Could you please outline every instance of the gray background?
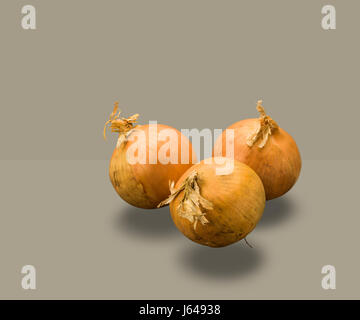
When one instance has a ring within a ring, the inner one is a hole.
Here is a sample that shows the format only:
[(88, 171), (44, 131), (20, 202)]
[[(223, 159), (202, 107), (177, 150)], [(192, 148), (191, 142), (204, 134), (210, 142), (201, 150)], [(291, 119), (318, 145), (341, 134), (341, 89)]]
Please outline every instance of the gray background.
[[(359, 1), (210, 1), (129, 1), (39, 1), (20, 1), (2, 0), (0, 4), (1, 66), (0, 123), (0, 247), (1, 251), (0, 298), (349, 298), (359, 298), (358, 217), (357, 194), (359, 175), (358, 121), (359, 27), (357, 16), (360, 6)], [(268, 113), (297, 140), (304, 162), (300, 180), (286, 196), (267, 203), (263, 219), (248, 239), (256, 248), (251, 249), (241, 243), (222, 249), (205, 248), (187, 240), (173, 226), (167, 209), (146, 211), (130, 207), (117, 196), (108, 179), (108, 162), (116, 141), (115, 135), (104, 142), (102, 136), (103, 124), (111, 111), (113, 102), (118, 100), (126, 115), (140, 113), (140, 123), (153, 120), (179, 128), (225, 128), (236, 120), (257, 116), (255, 106), (257, 98), (263, 98)], [(37, 8), (37, 31), (25, 31), (20, 26), (21, 6), (30, 3)], [(321, 288), (321, 266), (332, 263), (337, 269), (337, 290), (327, 292)], [(337, 31), (321, 30), (321, 6), (331, 3), (337, 8)], [(37, 291), (26, 291), (21, 288), (21, 266), (32, 263), (37, 269)]]

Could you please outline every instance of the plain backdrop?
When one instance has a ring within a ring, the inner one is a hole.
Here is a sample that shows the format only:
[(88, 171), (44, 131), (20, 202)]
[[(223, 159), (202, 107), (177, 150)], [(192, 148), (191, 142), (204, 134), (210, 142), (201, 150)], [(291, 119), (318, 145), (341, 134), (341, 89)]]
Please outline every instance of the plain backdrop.
[[(304, 159), (360, 159), (358, 144), (358, 83), (360, 46), (357, 40), (359, 28), (358, 15), (360, 5), (358, 1), (331, 1), (337, 11), (337, 30), (324, 31), (321, 27), (321, 9), (328, 1), (247, 0), (243, 1), (190, 0), (178, 1), (156, 0), (134, 0), (22, 1), (2, 0), (0, 6), (1, 59), (0, 129), (1, 159), (65, 159), (104, 160), (109, 158), (116, 138), (107, 143), (103, 141), (102, 128), (110, 113), (114, 101), (119, 101), (125, 116), (140, 113), (140, 124), (153, 120), (178, 128), (223, 128), (241, 119), (257, 117), (256, 101), (262, 97), (266, 110), (281, 126), (295, 137)], [(37, 30), (22, 30), (21, 25), (21, 7), (25, 4), (33, 4), (37, 11)]]

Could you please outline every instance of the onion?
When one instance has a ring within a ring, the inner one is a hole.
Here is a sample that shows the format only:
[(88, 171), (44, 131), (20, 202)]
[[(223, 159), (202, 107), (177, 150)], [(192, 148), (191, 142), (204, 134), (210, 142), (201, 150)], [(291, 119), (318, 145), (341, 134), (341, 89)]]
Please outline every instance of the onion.
[[(301, 168), (301, 159), (299, 151), (295, 141), (286, 131), (279, 127), (274, 120), (267, 116), (260, 100), (258, 100), (257, 109), (260, 114), (260, 118), (256, 119), (248, 119), (237, 122), (227, 128), (234, 130), (234, 158), (248, 165), (258, 174), (262, 181), (264, 186), (267, 200), (279, 197), (289, 191), (298, 179)], [(213, 155), (226, 155), (226, 148), (225, 144), (226, 134), (226, 129), (216, 142), (214, 148)]]
[[(261, 217), (265, 206), (265, 194), (262, 182), (256, 173), (248, 166), (238, 161), (224, 158), (210, 158), (196, 164), (186, 171), (176, 183), (171, 182), (171, 196), (158, 206), (169, 204), (172, 218), (178, 229), (188, 238), (200, 244), (212, 247), (222, 247), (233, 243), (245, 237), (254, 229)], [(232, 173), (220, 174), (216, 171), (223, 166), (219, 162), (223, 162), (233, 167)]]
[[(115, 103), (114, 110), (104, 128), (104, 138), (107, 124), (110, 124), (111, 131), (120, 133), (117, 144), (110, 161), (109, 175), (113, 186), (121, 198), (130, 204), (137, 207), (150, 209), (155, 207), (169, 195), (170, 191), (169, 186), (169, 181), (173, 180), (177, 181), (184, 172), (196, 162), (196, 157), (189, 140), (176, 129), (165, 125), (156, 124), (155, 133), (151, 125), (135, 125), (139, 114), (134, 115), (129, 118), (119, 118), (120, 112), (117, 114), (118, 103)], [(172, 144), (164, 138), (164, 132), (173, 136)], [(134, 161), (135, 157), (145, 161)], [(183, 159), (186, 154), (188, 158)]]

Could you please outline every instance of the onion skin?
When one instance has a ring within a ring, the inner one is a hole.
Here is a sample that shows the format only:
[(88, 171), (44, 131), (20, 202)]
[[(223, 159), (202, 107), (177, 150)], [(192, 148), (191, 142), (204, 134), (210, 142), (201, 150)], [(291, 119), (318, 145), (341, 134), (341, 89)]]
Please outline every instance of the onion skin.
[[(161, 164), (159, 161), (155, 164), (149, 164), (149, 148), (153, 149), (156, 148), (155, 142), (156, 142), (159, 149), (166, 141), (153, 141), (153, 139), (149, 139), (149, 125), (138, 125), (135, 130), (141, 130), (145, 133), (147, 140), (146, 150), (147, 158), (146, 164), (135, 163), (131, 165), (127, 160), (127, 151), (133, 142), (131, 141), (126, 141), (116, 147), (110, 161), (109, 174), (111, 182), (116, 191), (123, 200), (136, 207), (149, 209), (156, 208), (159, 203), (169, 195), (169, 180), (173, 180), (177, 181), (186, 170), (192, 166), (192, 160), (193, 149), (189, 141), (189, 164), (181, 164), (181, 148), (180, 141), (182, 134), (177, 130), (171, 127), (165, 125), (157, 124), (157, 128), (158, 132), (164, 129), (172, 129), (177, 133), (179, 142), (178, 151), (178, 164)], [(130, 133), (128, 139), (129, 139), (133, 133)]]
[(170, 206), (171, 216), (177, 228), (189, 239), (200, 244), (212, 247), (223, 247), (229, 245), (238, 241), (245, 237), (254, 229), (261, 217), (265, 206), (265, 194), (262, 182), (255, 172), (251, 168), (244, 164), (234, 160), (234, 168), (233, 172), (227, 175), (216, 175), (216, 166), (222, 167), (214, 162), (211, 164), (206, 164), (203, 160), (186, 171), (177, 182), (175, 185), (175, 189), (179, 187), (192, 172), (196, 171), (198, 175), (198, 183), (200, 190), (201, 196), (212, 203), (213, 209), (210, 210), (202, 208), (208, 223), (203, 224), (199, 222), (195, 226), (189, 219), (185, 218), (179, 214), (179, 208), (181, 201), (184, 197), (184, 191), (182, 191), (171, 201)]
[[(265, 146), (260, 149), (256, 143), (250, 147), (247, 143), (247, 139), (250, 134), (256, 131), (259, 125), (259, 119), (247, 119), (235, 123), (226, 129), (234, 129), (234, 159), (244, 163), (251, 167), (260, 177), (264, 185), (267, 201), (279, 197), (289, 191), (298, 179), (301, 169), (301, 156), (295, 141), (287, 132), (279, 127), (274, 130), (269, 136)], [(221, 148), (217, 145), (222, 142), (221, 155), (226, 156), (226, 133), (225, 130), (215, 143), (214, 151), (214, 155), (216, 148)]]

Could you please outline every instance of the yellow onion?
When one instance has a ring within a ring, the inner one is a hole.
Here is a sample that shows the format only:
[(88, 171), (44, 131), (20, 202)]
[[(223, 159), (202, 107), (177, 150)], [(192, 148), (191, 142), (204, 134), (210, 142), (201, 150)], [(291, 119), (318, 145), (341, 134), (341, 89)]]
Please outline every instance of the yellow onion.
[[(265, 204), (265, 194), (262, 182), (256, 173), (248, 166), (238, 161), (224, 158), (210, 158), (196, 164), (186, 171), (176, 183), (171, 182), (171, 194), (168, 199), (162, 202), (159, 206), (169, 204), (172, 218), (177, 228), (188, 238), (200, 244), (212, 247), (221, 247), (229, 245), (246, 237), (255, 227), (262, 215)], [(221, 174), (217, 170), (225, 165), (233, 168), (228, 174)]]
[[(261, 116), (257, 119), (248, 119), (237, 122), (227, 128), (234, 130), (234, 159), (238, 160), (248, 165), (258, 174), (262, 181), (264, 186), (267, 200), (276, 198), (284, 194), (292, 188), (299, 176), (301, 168), (301, 159), (299, 151), (295, 141), (286, 131), (279, 127), (277, 123), (266, 114), (260, 99), (256, 107)], [(215, 143), (213, 155), (222, 155), (226, 156), (226, 130), (225, 130)]]
[[(178, 180), (182, 174), (196, 162), (196, 157), (190, 142), (183, 134), (174, 128), (157, 123), (155, 135), (150, 132), (150, 125), (135, 125), (139, 114), (134, 115), (129, 118), (120, 118), (117, 112), (118, 104), (116, 103), (109, 120), (105, 125), (104, 132), (105, 136), (106, 125), (110, 123), (111, 131), (119, 133), (118, 141), (110, 160), (109, 175), (113, 186), (121, 198), (130, 204), (137, 207), (150, 209), (154, 208), (170, 194), (169, 181), (174, 180)], [(165, 130), (170, 130), (177, 138), (175, 161), (173, 156), (170, 163), (164, 163), (159, 161), (158, 154), (159, 150), (168, 142), (159, 138), (159, 133)], [(135, 143), (139, 143), (138, 139), (139, 133), (143, 133), (145, 138), (142, 145), (146, 159), (144, 163), (129, 161), (129, 148), (133, 148)], [(188, 162), (181, 159), (181, 152), (185, 153), (186, 150), (188, 153)], [(150, 153), (155, 156), (155, 162), (150, 159)]]

